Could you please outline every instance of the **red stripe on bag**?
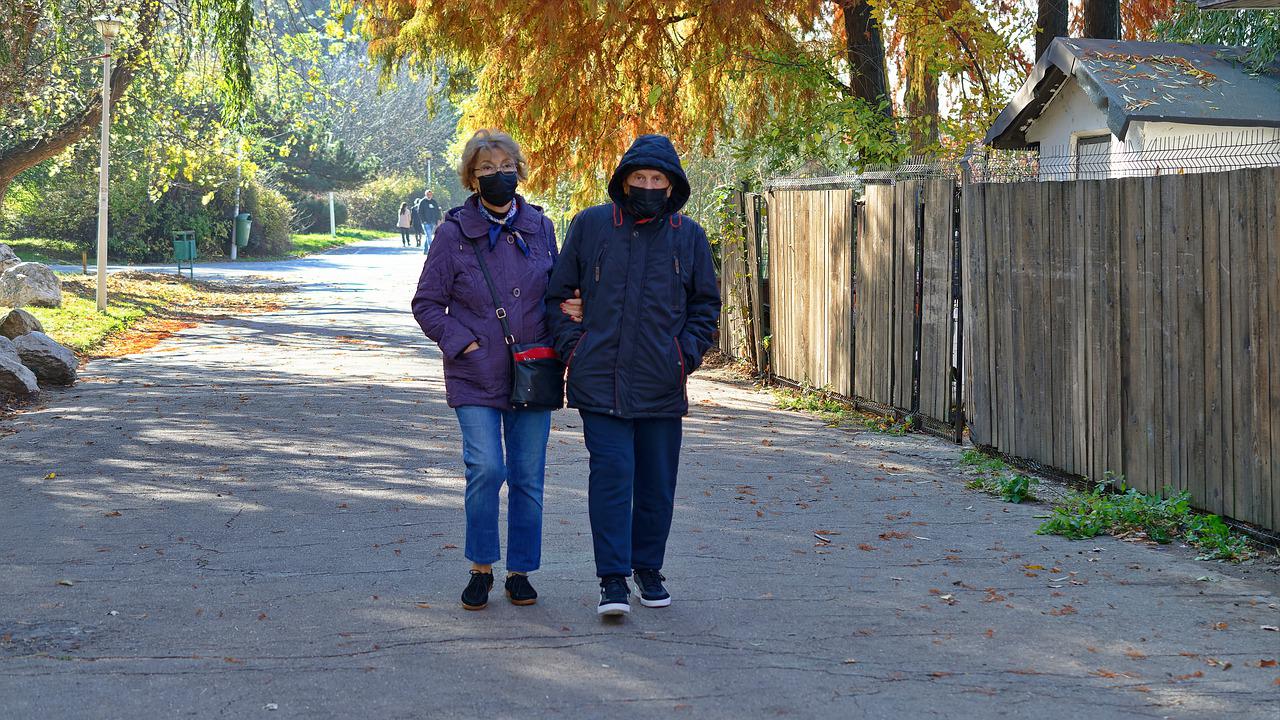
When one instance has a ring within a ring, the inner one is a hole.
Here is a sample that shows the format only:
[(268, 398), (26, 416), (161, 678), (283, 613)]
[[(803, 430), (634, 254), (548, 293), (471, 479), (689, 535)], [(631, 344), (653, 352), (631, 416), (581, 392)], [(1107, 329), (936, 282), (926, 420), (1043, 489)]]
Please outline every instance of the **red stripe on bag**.
[(536, 360), (553, 359), (559, 358), (553, 347), (536, 347), (526, 350), (513, 353), (514, 361), (521, 362)]

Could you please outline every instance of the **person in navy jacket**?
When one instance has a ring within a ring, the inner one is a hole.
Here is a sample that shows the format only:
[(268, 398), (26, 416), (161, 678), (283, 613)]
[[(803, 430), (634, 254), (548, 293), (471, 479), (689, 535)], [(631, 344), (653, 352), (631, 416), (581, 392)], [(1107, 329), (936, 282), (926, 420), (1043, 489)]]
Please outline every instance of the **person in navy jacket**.
[[(597, 574), (601, 581), (600, 615), (621, 615), (630, 611), (628, 578), (634, 571), (642, 606), (663, 608), (672, 602), (661, 573), (672, 517), (684, 415), (689, 411), (686, 383), (711, 345), (720, 310), (720, 297), (710, 247), (702, 227), (679, 211), (689, 199), (690, 187), (673, 144), (663, 135), (644, 135), (636, 139), (612, 175), (608, 188), (612, 202), (588, 208), (575, 217), (546, 289), (547, 319), (559, 355), (567, 361), (567, 403), (580, 411), (589, 456), (589, 509)], [(581, 323), (559, 311), (561, 302), (582, 297)]]

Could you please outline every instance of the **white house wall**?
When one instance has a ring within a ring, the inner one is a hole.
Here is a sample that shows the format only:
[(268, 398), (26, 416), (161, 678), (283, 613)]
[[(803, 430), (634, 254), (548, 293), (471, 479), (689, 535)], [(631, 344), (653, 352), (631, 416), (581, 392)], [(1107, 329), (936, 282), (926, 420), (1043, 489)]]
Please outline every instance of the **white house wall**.
[(1207, 172), (1229, 168), (1270, 166), (1280, 163), (1280, 130), (1243, 127), (1226, 127), (1164, 122), (1132, 122), (1123, 142), (1112, 136), (1110, 162), (1101, 162), (1085, 168), (1077, 168), (1077, 139), (1110, 133), (1105, 116), (1087, 97), (1073, 78), (1067, 78), (1063, 87), (1025, 133), (1028, 142), (1040, 144), (1040, 180), (1061, 180), (1193, 172)]

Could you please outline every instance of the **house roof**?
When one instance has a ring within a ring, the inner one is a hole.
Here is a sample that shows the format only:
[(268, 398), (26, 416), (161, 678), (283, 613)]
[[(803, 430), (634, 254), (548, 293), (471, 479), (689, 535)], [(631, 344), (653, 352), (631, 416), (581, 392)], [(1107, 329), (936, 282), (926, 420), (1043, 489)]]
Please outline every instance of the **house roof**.
[(1235, 9), (1250, 9), (1273, 8), (1280, 8), (1280, 0), (1195, 0), (1200, 10)]
[(1117, 138), (1124, 139), (1131, 122), (1136, 120), (1221, 126), (1280, 127), (1280, 66), (1262, 74), (1253, 74), (1234, 60), (1245, 53), (1247, 49), (1219, 46), (1095, 39), (1056, 38), (1038, 61), (1021, 88), (989, 129), (984, 142), (1000, 149), (1027, 148), (1026, 130), (1038, 119), (1068, 78), (1075, 80), (1093, 104), (1105, 115), (1108, 127)]

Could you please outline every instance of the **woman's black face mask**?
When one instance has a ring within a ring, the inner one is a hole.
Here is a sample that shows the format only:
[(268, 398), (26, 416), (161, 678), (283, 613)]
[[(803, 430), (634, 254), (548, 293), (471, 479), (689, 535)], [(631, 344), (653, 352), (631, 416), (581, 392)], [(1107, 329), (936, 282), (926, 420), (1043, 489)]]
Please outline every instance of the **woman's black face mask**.
[(643, 188), (631, 185), (626, 200), (626, 208), (629, 213), (638, 218), (645, 219), (657, 217), (666, 209), (668, 203), (667, 188)]
[(519, 180), (517, 172), (497, 172), (490, 175), (478, 177), (479, 191), (483, 200), (491, 206), (499, 207), (507, 205), (514, 199)]

